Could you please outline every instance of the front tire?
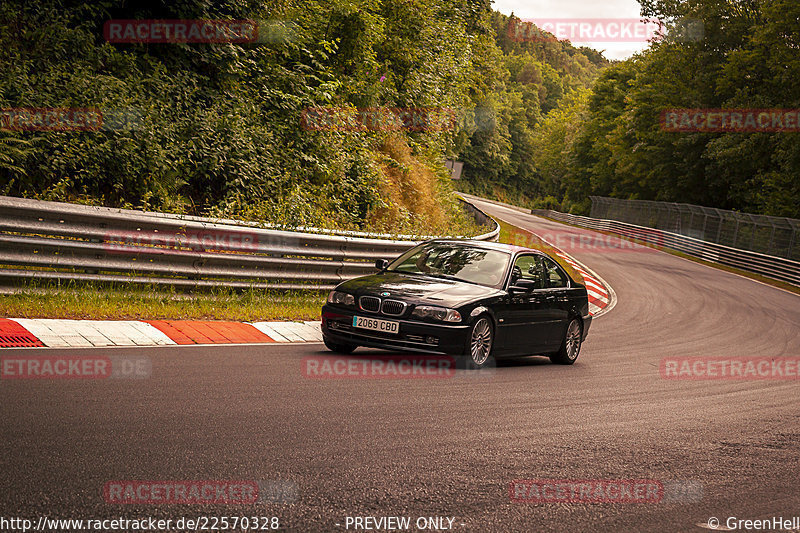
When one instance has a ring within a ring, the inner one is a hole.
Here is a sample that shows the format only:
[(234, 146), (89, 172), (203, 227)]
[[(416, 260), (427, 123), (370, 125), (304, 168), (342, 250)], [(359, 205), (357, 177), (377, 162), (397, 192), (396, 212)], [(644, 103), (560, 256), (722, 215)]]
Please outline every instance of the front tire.
[(489, 365), (492, 360), (492, 352), (494, 345), (494, 334), (492, 321), (488, 316), (484, 315), (478, 318), (471, 328), (469, 341), (464, 359), (465, 359), (467, 369), (479, 369), (484, 368)]
[(573, 318), (568, 324), (561, 347), (557, 353), (550, 356), (551, 361), (556, 364), (571, 365), (577, 360), (580, 351), (582, 340), (582, 327), (580, 322), (577, 318)]
[(323, 339), (325, 346), (330, 350), (336, 353), (347, 355), (351, 354), (358, 346), (350, 344), (342, 343), (335, 343), (327, 339)]

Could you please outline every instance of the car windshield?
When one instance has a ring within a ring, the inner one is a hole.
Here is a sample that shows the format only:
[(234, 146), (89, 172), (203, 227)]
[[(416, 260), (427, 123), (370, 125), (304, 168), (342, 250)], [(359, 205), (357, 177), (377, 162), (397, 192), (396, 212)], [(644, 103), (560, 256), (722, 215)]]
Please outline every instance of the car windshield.
[(416, 247), (394, 261), (387, 270), (415, 275), (423, 275), (472, 283), (494, 287), (500, 284), (510, 258), (509, 254), (501, 251), (485, 249), (473, 246), (453, 243), (428, 243)]

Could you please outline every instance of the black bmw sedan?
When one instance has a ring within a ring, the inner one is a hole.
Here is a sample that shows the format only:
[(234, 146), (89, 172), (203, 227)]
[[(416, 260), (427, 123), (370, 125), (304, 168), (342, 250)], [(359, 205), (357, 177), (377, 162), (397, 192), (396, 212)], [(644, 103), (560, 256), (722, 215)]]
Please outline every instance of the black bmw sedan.
[(332, 351), (347, 354), (361, 346), (463, 356), (469, 368), (482, 368), (493, 358), (527, 355), (548, 355), (554, 363), (571, 364), (576, 360), (591, 323), (586, 288), (575, 280), (554, 260), (542, 252), (522, 247), (490, 242), (462, 240), (433, 240), (418, 245), (391, 262), (377, 260), (378, 273), (343, 282), (330, 294), (322, 310), (322, 331), (325, 344)]

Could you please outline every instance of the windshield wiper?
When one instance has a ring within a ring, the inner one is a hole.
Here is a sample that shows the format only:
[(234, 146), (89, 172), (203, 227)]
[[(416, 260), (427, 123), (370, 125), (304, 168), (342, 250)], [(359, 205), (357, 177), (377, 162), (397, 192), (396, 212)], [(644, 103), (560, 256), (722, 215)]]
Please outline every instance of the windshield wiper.
[(432, 277), (446, 279), (456, 281), (467, 281), (457, 277), (447, 274), (437, 273), (429, 273), (431, 274), (427, 274), (427, 275)]
[(388, 269), (385, 271), (390, 272), (398, 273), (416, 276), (422, 276), (426, 275), (426, 274), (419, 272), (413, 271), (409, 271), (394, 269), (390, 270)]
[(388, 272), (392, 272), (416, 276), (429, 277), (473, 284), (476, 285), (482, 285), (480, 283), (466, 279), (461, 278), (451, 275), (439, 273), (427, 273), (415, 271), (408, 271), (393, 269), (395, 270), (387, 270)]
[(428, 276), (439, 278), (456, 281), (466, 283), (482, 286), (487, 286), (478, 282), (450, 275), (437, 273), (438, 274), (428, 274)]

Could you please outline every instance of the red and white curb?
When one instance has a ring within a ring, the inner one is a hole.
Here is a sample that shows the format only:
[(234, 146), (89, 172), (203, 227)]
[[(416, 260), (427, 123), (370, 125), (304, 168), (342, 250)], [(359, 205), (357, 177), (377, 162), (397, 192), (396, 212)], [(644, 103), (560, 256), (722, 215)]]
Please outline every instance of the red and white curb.
[(556, 250), (556, 254), (580, 273), (583, 278), (587, 291), (589, 303), (589, 310), (591, 315), (596, 318), (610, 311), (616, 303), (616, 296), (612, 288), (606, 283), (599, 276), (564, 252), (560, 250)]
[(175, 345), (315, 342), (323, 341), (319, 322), (266, 322), (244, 323), (224, 321), (169, 321), (165, 320), (143, 321), (108, 321), (86, 320), (3, 318), (0, 322), (0, 347), (60, 347), (164, 346)]

